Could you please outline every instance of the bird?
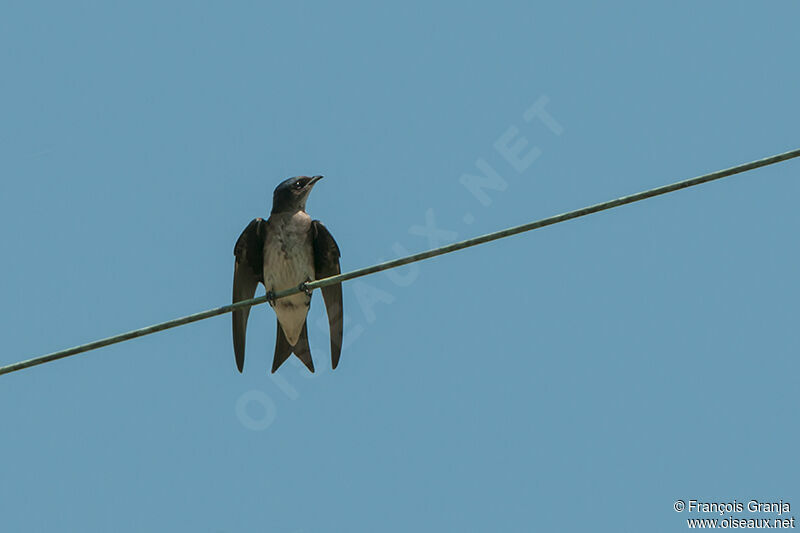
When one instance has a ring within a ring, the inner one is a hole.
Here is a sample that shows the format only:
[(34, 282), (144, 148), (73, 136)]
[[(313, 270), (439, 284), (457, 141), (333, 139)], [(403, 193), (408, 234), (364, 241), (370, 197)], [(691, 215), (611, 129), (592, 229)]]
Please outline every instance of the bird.
[[(307, 200), (314, 186), (323, 176), (297, 176), (284, 180), (274, 190), (272, 208), (268, 219), (254, 218), (237, 239), (234, 249), (233, 303), (252, 298), (259, 283), (265, 285), (267, 298), (277, 317), (276, 343), (271, 373), (275, 371), (294, 353), (313, 374), (314, 368), (308, 340), (307, 316), (310, 308), (312, 292), (306, 287), (308, 282), (340, 274), (340, 250), (329, 230), (318, 220), (313, 220), (305, 210)], [(340, 358), (343, 334), (343, 308), (341, 283), (321, 288), (329, 323), (332, 369), (336, 368)], [(246, 332), (250, 307), (234, 310), (232, 317), (233, 342), (236, 364), (240, 374), (244, 367)], [(299, 286), (301, 292), (275, 300), (274, 293)]]

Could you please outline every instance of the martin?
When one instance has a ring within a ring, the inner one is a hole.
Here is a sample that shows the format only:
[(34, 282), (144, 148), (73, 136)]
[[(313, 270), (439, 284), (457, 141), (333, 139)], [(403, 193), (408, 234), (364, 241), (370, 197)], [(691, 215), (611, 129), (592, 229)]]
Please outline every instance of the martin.
[[(323, 176), (299, 176), (285, 180), (274, 189), (272, 210), (268, 219), (256, 218), (247, 226), (238, 239), (234, 248), (235, 262), (233, 286), (233, 303), (252, 298), (259, 283), (265, 285), (268, 300), (277, 315), (276, 343), (272, 370), (273, 374), (293, 352), (313, 374), (314, 368), (309, 346), (306, 320), (311, 300), (311, 292), (305, 283), (340, 273), (340, 251), (333, 237), (320, 221), (311, 219), (304, 209), (312, 188)], [(341, 283), (321, 288), (329, 320), (332, 367), (336, 369), (340, 356), (343, 331), (343, 309)], [(250, 307), (233, 311), (233, 342), (237, 368), (242, 373), (244, 363), (246, 331)], [(277, 300), (273, 297), (276, 292), (298, 286), (302, 292)]]

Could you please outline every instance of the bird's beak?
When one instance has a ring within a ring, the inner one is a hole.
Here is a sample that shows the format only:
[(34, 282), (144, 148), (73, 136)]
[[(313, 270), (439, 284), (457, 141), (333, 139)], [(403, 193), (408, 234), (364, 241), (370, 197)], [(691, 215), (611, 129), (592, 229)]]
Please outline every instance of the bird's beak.
[(316, 175), (316, 176), (311, 177), (311, 179), (308, 185), (308, 186), (312, 186), (317, 182), (323, 178), (325, 176), (320, 175)]

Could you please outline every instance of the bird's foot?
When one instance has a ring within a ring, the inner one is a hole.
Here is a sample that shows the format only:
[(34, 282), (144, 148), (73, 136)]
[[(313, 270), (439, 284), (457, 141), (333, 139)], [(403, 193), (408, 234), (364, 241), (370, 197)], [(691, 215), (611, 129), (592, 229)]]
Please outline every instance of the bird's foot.
[(312, 280), (308, 279), (307, 280), (299, 285), (298, 288), (301, 292), (303, 292), (308, 296), (310, 297), (312, 293), (312, 290), (308, 288), (307, 283), (311, 281)]
[(267, 301), (272, 308), (273, 306), (274, 308), (276, 299), (275, 298), (275, 294), (273, 291), (269, 290), (269, 292), (268, 290), (265, 296), (266, 296)]

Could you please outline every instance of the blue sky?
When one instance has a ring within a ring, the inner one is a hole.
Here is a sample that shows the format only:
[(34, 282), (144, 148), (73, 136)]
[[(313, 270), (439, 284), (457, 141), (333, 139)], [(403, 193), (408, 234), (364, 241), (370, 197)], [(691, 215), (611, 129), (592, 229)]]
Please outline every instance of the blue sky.
[[(320, 295), (312, 304), (311, 344), (319, 372), (312, 377), (295, 361), (269, 376), (276, 320), (268, 307), (252, 312), (245, 374), (236, 372), (227, 315), (0, 378), (0, 508), (4, 531), (110, 531), (275, 532), (374, 531), (680, 531), (692, 515), (673, 511), (674, 500), (783, 500), (799, 506), (797, 268), (799, 162), (790, 162), (352, 282), (345, 286), (346, 344), (338, 370), (331, 372)], [(233, 243), (250, 218), (268, 214), (273, 187), (288, 175), (324, 174), (307, 207), (337, 238), (347, 270), (798, 147), (797, 3), (685, 2), (660, 6), (630, 2), (462, 4), (187, 3), (8, 2), (0, 15), (2, 81), (0, 215), (3, 364), (223, 304), (230, 300)], [(481, 165), (491, 167), (504, 185), (475, 196), (462, 182)], [(529, 158), (515, 166), (495, 147), (524, 139)], [(525, 112), (537, 103), (549, 113), (525, 120)]]

